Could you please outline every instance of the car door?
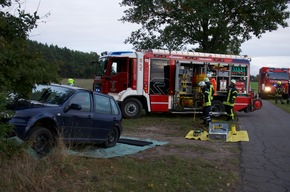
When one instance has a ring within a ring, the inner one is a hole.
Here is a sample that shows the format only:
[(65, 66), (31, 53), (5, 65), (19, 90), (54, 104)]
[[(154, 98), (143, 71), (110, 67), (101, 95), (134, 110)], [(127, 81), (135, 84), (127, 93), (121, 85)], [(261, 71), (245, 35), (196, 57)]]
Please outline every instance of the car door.
[(72, 104), (76, 106), (80, 106), (80, 108), (78, 109), (74, 107), (69, 107), (69, 109), (65, 114), (64, 112), (63, 130), (63, 134), (65, 139), (68, 140), (75, 140), (77, 141), (86, 140), (91, 137), (90, 136), (91, 129), (93, 125), (93, 119), (92, 121), (93, 116), (92, 107), (92, 96), (91, 92), (84, 91), (76, 93), (73, 97), (72, 95), (72, 97), (68, 104), (68, 106), (72, 106)]
[(107, 137), (108, 133), (116, 124), (117, 119), (116, 117), (116, 113), (118, 114), (117, 108), (116, 107), (112, 107), (111, 100), (113, 98), (100, 94), (96, 94), (95, 92), (94, 97), (94, 109), (93, 126), (91, 134), (91, 138), (94, 140), (105, 140)]

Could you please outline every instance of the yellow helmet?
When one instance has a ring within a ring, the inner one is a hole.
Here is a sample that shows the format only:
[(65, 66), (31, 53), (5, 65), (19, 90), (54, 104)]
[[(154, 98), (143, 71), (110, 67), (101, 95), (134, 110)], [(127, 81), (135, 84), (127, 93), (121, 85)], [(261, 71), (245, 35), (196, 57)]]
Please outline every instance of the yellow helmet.
[(68, 85), (74, 85), (74, 80), (71, 78), (69, 78), (68, 81)]

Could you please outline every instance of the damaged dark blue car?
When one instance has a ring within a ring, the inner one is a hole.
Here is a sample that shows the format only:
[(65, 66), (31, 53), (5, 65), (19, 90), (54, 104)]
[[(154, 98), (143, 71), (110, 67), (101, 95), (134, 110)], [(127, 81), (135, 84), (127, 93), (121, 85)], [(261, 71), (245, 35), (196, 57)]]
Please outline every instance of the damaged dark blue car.
[(13, 111), (11, 118), (4, 120), (8, 123), (14, 125), (14, 129), (10, 136), (16, 136), (25, 141), (29, 142), (34, 150), (41, 156), (48, 154), (56, 144), (57, 138), (61, 138), (66, 143), (96, 143), (101, 144), (105, 147), (111, 147), (115, 146), (122, 133), (122, 115), (118, 105), (112, 96), (106, 95), (96, 92), (76, 87), (62, 85), (53, 84), (49, 85), (38, 85), (34, 88), (30, 100), (23, 100), (8, 106), (9, 110)]

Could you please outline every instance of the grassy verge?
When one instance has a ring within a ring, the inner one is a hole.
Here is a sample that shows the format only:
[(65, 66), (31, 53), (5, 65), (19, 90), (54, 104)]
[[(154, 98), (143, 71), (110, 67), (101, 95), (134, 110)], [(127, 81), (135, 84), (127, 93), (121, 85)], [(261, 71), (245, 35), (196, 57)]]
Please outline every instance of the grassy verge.
[(286, 104), (286, 102), (287, 101), (283, 100), (285, 104), (281, 104), (280, 101), (276, 104), (275, 105), (275, 100), (273, 99), (270, 99), (266, 100), (273, 104), (280, 108), (288, 113), (290, 113), (290, 104)]
[(258, 93), (258, 82), (250, 82), (251, 88), (255, 93)]
[[(192, 116), (182, 116), (163, 114), (156, 114), (158, 115), (142, 116), (141, 118), (132, 120), (125, 119), (123, 123), (124, 127), (124, 133), (137, 136), (151, 134), (173, 139), (177, 138), (179, 142), (171, 142), (167, 145), (156, 147), (137, 154), (108, 159), (97, 159), (64, 155), (63, 151), (67, 147), (63, 145), (56, 149), (52, 155), (40, 160), (36, 160), (25, 153), (19, 153), (11, 158), (0, 155), (1, 160), (0, 191), (21, 191), (25, 192), (32, 191), (61, 191), (65, 192), (74, 191), (116, 191), (120, 192), (135, 191), (173, 192), (178, 191), (237, 191), (241, 182), (239, 171), (239, 148), (235, 143), (192, 141), (184, 139), (184, 136), (198, 123), (194, 121)], [(225, 157), (221, 157), (225, 153), (230, 154)]]
[[(173, 192), (180, 191), (238, 191), (241, 181), (239, 170), (239, 145), (235, 143), (187, 140), (183, 137), (192, 129), (199, 126), (199, 118), (192, 115), (183, 115), (154, 114), (144, 116), (138, 119), (124, 119), (123, 123), (125, 135), (140, 137), (152, 136), (154, 139), (157, 136), (170, 140), (169, 144), (144, 151), (137, 154), (108, 159), (97, 159), (64, 155), (63, 150), (67, 149), (63, 144), (57, 148), (53, 154), (40, 160), (36, 160), (24, 152), (8, 157), (4, 154), (0, 154), (1, 165), (0, 182), (0, 191), (20, 191), (24, 192), (37, 191), (59, 191), (68, 192), (72, 191), (76, 192), (81, 191), (116, 191), (120, 192), (135, 191)], [(76, 85), (85, 88), (90, 89), (92, 84), (92, 79), (85, 80), (75, 79)], [(61, 82), (66, 85), (66, 78)]]
[(234, 191), (237, 182), (239, 177), (238, 173), (225, 169), (224, 165), (201, 159), (183, 159), (177, 156), (173, 156), (161, 157), (157, 159), (139, 159), (130, 157), (126, 157), (110, 159), (91, 159), (76, 157), (64, 157), (54, 156), (40, 160), (33, 160), (26, 156), (18, 156), (18, 157), (2, 163), (1, 167), (2, 173), (0, 176), (1, 191), (21, 191), (25, 192), (32, 191), (116, 191), (120, 192), (135, 191), (153, 191), (157, 192), (170, 191)]

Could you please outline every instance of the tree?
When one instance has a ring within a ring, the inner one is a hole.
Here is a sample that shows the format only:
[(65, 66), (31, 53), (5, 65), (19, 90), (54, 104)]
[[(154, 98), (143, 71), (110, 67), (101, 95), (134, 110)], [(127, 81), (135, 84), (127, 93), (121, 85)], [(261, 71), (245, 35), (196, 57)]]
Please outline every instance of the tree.
[(99, 56), (96, 52), (92, 52), (88, 53), (78, 51), (70, 50), (66, 47), (62, 48), (57, 47), (59, 46), (50, 45), (39, 43), (35, 41), (29, 41), (29, 50), (33, 52), (36, 52), (42, 55), (44, 59), (48, 62), (57, 64), (60, 69), (61, 67), (61, 71), (59, 71), (59, 75), (63, 78), (93, 78), (94, 72), (95, 67), (91, 64), (93, 60), (97, 60)]
[(201, 0), (141, 0), (123, 0), (119, 5), (130, 7), (124, 11), (125, 15), (119, 20), (126, 22), (141, 24), (141, 28), (131, 33), (131, 36), (126, 39), (124, 43), (131, 43), (137, 49), (160, 48), (174, 49), (178, 50), (185, 49), (189, 49), (188, 46), (195, 46), (197, 51), (220, 53), (240, 54), (240, 50), (241, 44), (250, 39), (252, 35), (259, 38), (268, 31), (277, 30), (279, 26), (288, 27), (286, 20), (290, 16), (287, 10), (287, 1), (283, 0), (262, 0), (258, 1), (248, 0)]
[[(36, 11), (33, 15), (26, 13), (21, 9), (21, 5), (18, 1), (12, 2), (12, 0), (5, 0), (0, 2), (1, 9), (0, 10), (0, 80), (0, 93), (7, 93), (12, 92), (22, 96), (27, 96), (35, 84), (40, 83), (58, 82), (58, 68), (55, 64), (46, 62), (38, 52), (33, 52), (28, 49), (28, 34), (33, 28), (37, 27), (36, 22), (39, 18)], [(14, 11), (15, 15), (12, 15), (9, 7), (13, 5), (13, 3), (16, 3), (18, 8)]]

